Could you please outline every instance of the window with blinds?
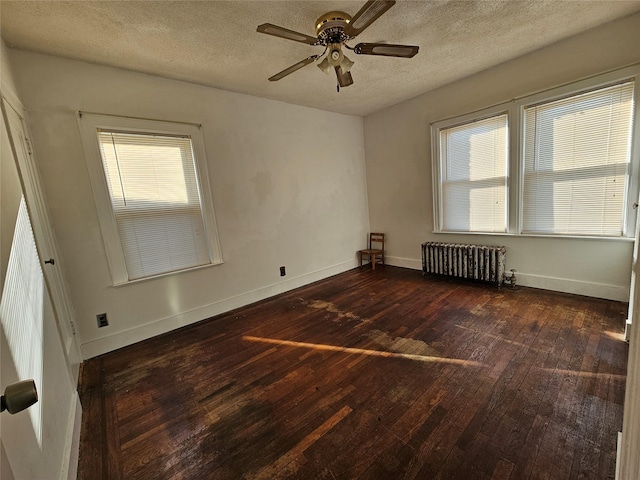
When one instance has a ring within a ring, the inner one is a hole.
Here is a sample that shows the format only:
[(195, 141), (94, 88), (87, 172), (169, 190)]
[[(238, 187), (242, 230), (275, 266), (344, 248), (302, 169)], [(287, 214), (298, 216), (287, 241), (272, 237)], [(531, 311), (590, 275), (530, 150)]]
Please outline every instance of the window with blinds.
[(192, 142), (189, 136), (135, 133), (97, 128), (100, 152), (110, 200), (124, 257), (129, 281), (187, 269), (212, 263), (203, 217), (202, 204)]
[(441, 228), (446, 231), (481, 232), (507, 232), (507, 179), (508, 157), (508, 124), (507, 113), (448, 128), (444, 128), (439, 131), (442, 209)]
[(625, 209), (631, 151), (634, 82), (628, 82), (554, 101), (528, 107), (524, 111), (525, 133), (524, 142), (523, 233), (536, 233), (607, 236), (621, 236), (625, 234)]
[(629, 67), (624, 69), (530, 95), (467, 114), (433, 123), (431, 127), (434, 232), (450, 232), (522, 235), (579, 236), (616, 238), (632, 238), (636, 228), (636, 204), (640, 189), (640, 126), (636, 120), (640, 117), (635, 100), (635, 89), (640, 78), (640, 67)]

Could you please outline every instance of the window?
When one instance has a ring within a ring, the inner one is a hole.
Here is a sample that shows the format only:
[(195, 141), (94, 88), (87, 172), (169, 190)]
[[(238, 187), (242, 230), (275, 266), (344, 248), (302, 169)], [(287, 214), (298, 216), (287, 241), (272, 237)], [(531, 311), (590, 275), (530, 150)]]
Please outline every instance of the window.
[(503, 114), (493, 117), (440, 130), (440, 156), (442, 164), (442, 192), (443, 204), (442, 229), (450, 231), (506, 232), (507, 166), (508, 155), (507, 140), (507, 115)]
[(192, 125), (172, 124), (89, 114), (83, 114), (80, 121), (90, 174), (114, 284), (122, 283), (219, 263), (221, 259), (207, 179), (202, 140), (198, 128)]
[(634, 120), (634, 85), (640, 73), (637, 67), (523, 98), (479, 112), (436, 123), (432, 127), (435, 232), (457, 232), (616, 237), (632, 236), (635, 228), (635, 213), (632, 207), (637, 198), (639, 145), (633, 144)]
[(563, 99), (525, 108), (525, 115), (523, 232), (587, 235), (621, 236), (624, 232), (624, 214), (627, 173), (630, 159), (633, 92), (633, 82), (629, 82)]

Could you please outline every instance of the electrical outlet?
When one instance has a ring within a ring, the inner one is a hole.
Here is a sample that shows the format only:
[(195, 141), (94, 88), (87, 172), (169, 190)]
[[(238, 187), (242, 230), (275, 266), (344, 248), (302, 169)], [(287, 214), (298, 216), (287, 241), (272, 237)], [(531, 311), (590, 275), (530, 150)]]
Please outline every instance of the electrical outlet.
[(281, 266), (280, 269), (280, 276), (285, 276), (286, 274), (285, 266)]
[(102, 313), (97, 315), (96, 314), (97, 322), (99, 328), (104, 327), (109, 325), (106, 313)]

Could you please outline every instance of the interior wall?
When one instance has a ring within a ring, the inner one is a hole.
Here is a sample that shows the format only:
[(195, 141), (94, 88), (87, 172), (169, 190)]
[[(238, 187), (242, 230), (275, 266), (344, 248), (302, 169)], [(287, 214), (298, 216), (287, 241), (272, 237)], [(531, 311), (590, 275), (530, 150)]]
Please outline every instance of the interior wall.
[(428, 241), (505, 245), (507, 249), (507, 269), (516, 268), (519, 284), (624, 301), (628, 300), (633, 246), (632, 240), (607, 240), (475, 235), (433, 234), (431, 152), (430, 123), (479, 110), (521, 96), (540, 91), (614, 69), (640, 62), (640, 13), (596, 28), (579, 35), (368, 116), (364, 120), (366, 168), (371, 230), (387, 232), (389, 263), (421, 269), (421, 243)]
[[(50, 56), (11, 50), (11, 60), (27, 111), (46, 197), (76, 311), (84, 358), (87, 358), (354, 267), (356, 250), (364, 246), (368, 228), (362, 119), (209, 88), (201, 86)], [(77, 110), (202, 124), (208, 167), (224, 264), (118, 287), (112, 286), (76, 118)], [(107, 311), (110, 326), (98, 329), (95, 315)], [(287, 277), (279, 277), (279, 266), (286, 266)]]

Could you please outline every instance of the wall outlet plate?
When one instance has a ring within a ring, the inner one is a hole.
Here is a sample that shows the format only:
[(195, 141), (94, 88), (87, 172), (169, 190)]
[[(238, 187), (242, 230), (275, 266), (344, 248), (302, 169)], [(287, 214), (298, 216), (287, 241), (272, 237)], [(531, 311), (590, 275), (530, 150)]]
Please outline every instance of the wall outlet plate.
[(285, 266), (281, 266), (280, 269), (280, 276), (284, 276), (286, 275), (286, 271)]
[(97, 320), (98, 328), (104, 327), (109, 325), (106, 313), (102, 313), (97, 315), (96, 316)]

